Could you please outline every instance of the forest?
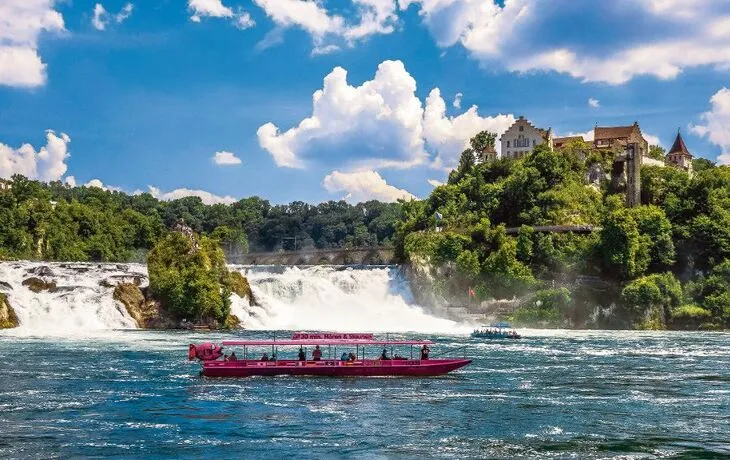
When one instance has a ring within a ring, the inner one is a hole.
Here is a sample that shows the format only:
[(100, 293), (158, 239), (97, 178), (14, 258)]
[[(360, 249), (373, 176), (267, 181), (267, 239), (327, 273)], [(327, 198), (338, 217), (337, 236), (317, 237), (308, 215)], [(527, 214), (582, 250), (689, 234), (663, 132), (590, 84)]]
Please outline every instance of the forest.
[(0, 191), (0, 259), (32, 259), (72, 261), (145, 261), (147, 254), (162, 237), (178, 223), (183, 222), (197, 233), (216, 238), (229, 256), (238, 252), (373, 246), (390, 244), (397, 223), (402, 219), (401, 204), (371, 201), (354, 205), (341, 201), (330, 201), (315, 205), (299, 202), (281, 205), (274, 205), (258, 197), (246, 198), (230, 205), (220, 204), (206, 205), (197, 197), (187, 197), (172, 201), (159, 201), (148, 193), (132, 195), (88, 186), (71, 187), (60, 182), (43, 183), (15, 175), (9, 183), (10, 187)]
[[(448, 183), (435, 189), (426, 200), (403, 203), (404, 221), (399, 225), (394, 240), (398, 256), (412, 266), (428, 268), (436, 293), (457, 303), (474, 304), (491, 299), (521, 299), (521, 305), (510, 318), (517, 323), (546, 326), (586, 327), (710, 329), (730, 327), (730, 167), (696, 159), (694, 174), (670, 167), (641, 167), (641, 206), (627, 208), (619, 186), (605, 174), (603, 180), (591, 183), (589, 171), (597, 166), (609, 172), (616, 152), (594, 149), (591, 144), (576, 140), (555, 151), (543, 145), (522, 159), (479, 162), (477, 154), (488, 142), (494, 143), (494, 136), (480, 133), (463, 153), (458, 168), (451, 172)], [(546, 225), (591, 225), (598, 230), (588, 233), (537, 233), (533, 227)], [(517, 234), (507, 234), (506, 228), (518, 228)]]

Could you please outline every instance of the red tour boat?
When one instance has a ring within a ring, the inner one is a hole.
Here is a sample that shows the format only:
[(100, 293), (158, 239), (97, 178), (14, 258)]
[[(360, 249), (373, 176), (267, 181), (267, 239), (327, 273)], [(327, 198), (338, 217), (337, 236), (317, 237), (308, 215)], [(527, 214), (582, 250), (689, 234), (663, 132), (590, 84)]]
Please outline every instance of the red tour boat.
[[(189, 360), (198, 359), (202, 364), (202, 375), (210, 377), (236, 377), (290, 375), (331, 376), (343, 377), (356, 376), (360, 377), (379, 376), (435, 376), (442, 375), (470, 364), (470, 359), (428, 359), (428, 346), (434, 343), (428, 340), (376, 340), (372, 334), (352, 333), (294, 333), (291, 339), (277, 340), (249, 340), (223, 341), (221, 347), (211, 343), (189, 346)], [(299, 359), (277, 359), (277, 351), (278, 347), (299, 347)], [(257, 359), (249, 359), (249, 347), (271, 347), (271, 359), (266, 352)], [(393, 347), (410, 347), (410, 357), (388, 356), (388, 348), (392, 351)], [(365, 347), (380, 347), (383, 351), (378, 359), (369, 359), (365, 357)], [(236, 357), (234, 349), (231, 356), (224, 356), (223, 347), (243, 347), (242, 357)], [(343, 356), (337, 357), (337, 347), (343, 351)], [(322, 356), (327, 351), (327, 358)]]

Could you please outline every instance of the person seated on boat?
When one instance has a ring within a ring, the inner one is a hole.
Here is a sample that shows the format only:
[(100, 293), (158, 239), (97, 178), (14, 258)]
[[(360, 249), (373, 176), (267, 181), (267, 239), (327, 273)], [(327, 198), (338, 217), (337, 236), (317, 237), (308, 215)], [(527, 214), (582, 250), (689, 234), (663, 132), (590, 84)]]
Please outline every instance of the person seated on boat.
[(269, 358), (267, 353), (263, 353), (261, 360), (262, 362), (267, 361), (269, 361)]
[(356, 355), (354, 353), (350, 352), (348, 355), (348, 361), (353, 362), (357, 359)]
[(229, 356), (225, 359), (228, 361), (237, 361), (237, 357), (236, 356), (235, 351), (233, 351), (230, 356)]
[(429, 346), (428, 348), (427, 344), (424, 344), (421, 350), (421, 360), (428, 360), (428, 358), (430, 351)]
[(349, 357), (350, 356), (346, 353), (348, 352), (343, 352), (340, 359), (342, 360), (340, 361), (348, 361)]
[(320, 348), (318, 344), (313, 351), (312, 354), (312, 356), (314, 361), (320, 361), (322, 353)]
[(298, 360), (301, 361), (306, 361), (306, 354), (301, 345), (298, 354)]
[(387, 348), (384, 348), (381, 354), (380, 359), (383, 360), (390, 360), (390, 359), (387, 354)]
[(271, 356), (269, 360), (272, 361), (276, 361), (277, 359), (277, 354), (275, 351)]

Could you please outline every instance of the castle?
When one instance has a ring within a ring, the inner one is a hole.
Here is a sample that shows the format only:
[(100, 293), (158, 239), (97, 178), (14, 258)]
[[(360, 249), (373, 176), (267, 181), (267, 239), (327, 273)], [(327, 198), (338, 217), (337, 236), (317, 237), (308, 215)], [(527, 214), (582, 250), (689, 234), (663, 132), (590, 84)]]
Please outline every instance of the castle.
[[(545, 144), (552, 150), (562, 148), (573, 142), (588, 143), (595, 149), (615, 152), (613, 165), (610, 177), (614, 188), (625, 192), (627, 206), (637, 206), (640, 201), (640, 170), (642, 165), (676, 167), (692, 175), (692, 155), (687, 148), (679, 132), (671, 148), (662, 161), (649, 156), (650, 147), (637, 122), (627, 126), (594, 127), (592, 141), (588, 142), (581, 136), (553, 137), (552, 128), (542, 129), (535, 126), (522, 115), (503, 134), (499, 139), (503, 159), (518, 159), (529, 155), (539, 145)], [(483, 151), (478, 153), (481, 161), (492, 161), (497, 159), (497, 151), (492, 147), (488, 147)], [(599, 182), (605, 175), (602, 170), (597, 171), (592, 168), (588, 178), (590, 182)]]

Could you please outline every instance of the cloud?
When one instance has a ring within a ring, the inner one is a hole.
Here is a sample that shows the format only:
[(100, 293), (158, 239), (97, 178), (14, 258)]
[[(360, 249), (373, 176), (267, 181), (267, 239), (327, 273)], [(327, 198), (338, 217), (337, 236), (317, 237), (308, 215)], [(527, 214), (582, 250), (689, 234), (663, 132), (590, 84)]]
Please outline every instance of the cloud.
[(254, 0), (255, 4), (264, 10), (267, 16), (280, 28), (298, 27), (310, 34), (314, 43), (313, 55), (324, 54), (340, 49), (343, 44), (351, 46), (356, 42), (376, 34), (391, 34), (394, 30), (394, 26), (398, 18), (395, 0), (351, 0), (356, 11), (357, 23), (348, 23), (345, 18), (339, 15), (330, 13), (322, 2), (305, 0)]
[(444, 185), (444, 183), (440, 181), (433, 179), (427, 179), (427, 181), (431, 186), (436, 187)]
[(588, 99), (588, 105), (593, 108), (599, 108), (600, 106), (600, 101), (592, 97)]
[[(199, 197), (203, 203), (208, 205), (217, 204), (231, 204), (239, 200), (231, 196), (219, 196), (206, 191), (200, 190), (181, 188), (168, 192), (162, 192), (159, 188), (152, 186), (148, 186), (148, 192), (154, 197), (159, 200), (166, 201), (170, 201), (190, 196)], [(140, 194), (144, 191), (137, 190), (132, 194)]]
[[(501, 114), (491, 117), (483, 117), (478, 114), (478, 107), (474, 104), (465, 112), (454, 117), (446, 116), (446, 104), (440, 93), (440, 89), (434, 88), (426, 99), (426, 106), (423, 119), (423, 134), (428, 146), (437, 153), (432, 166), (450, 170), (456, 165), (463, 150), (469, 147), (469, 139), (479, 132), (486, 130), (497, 134), (497, 140), (515, 121), (515, 116)], [(498, 153), (501, 151), (501, 144), (497, 141), (495, 147)]]
[(49, 129), (46, 133), (46, 144), (37, 151), (29, 144), (24, 144), (16, 149), (0, 143), (0, 177), (8, 178), (14, 174), (20, 174), (29, 178), (48, 182), (61, 179), (67, 170), (66, 159), (70, 156), (68, 152), (68, 145), (72, 139), (65, 133), (58, 135)]
[(700, 117), (704, 123), (700, 125), (690, 125), (690, 131), (701, 137), (705, 137), (712, 143), (720, 147), (721, 152), (717, 159), (719, 164), (723, 164), (730, 165), (730, 89), (724, 87), (715, 93), (710, 100), (711, 106), (711, 110), (702, 114)]
[[(730, 3), (725, 0), (625, 0), (597, 5), (593, 2), (577, 2), (573, 0), (505, 0), (502, 6), (493, 0), (400, 0), (401, 10), (414, 5), (439, 46), (444, 47), (459, 45), (489, 68), (497, 64), (510, 71), (521, 72), (550, 71), (566, 74), (585, 82), (624, 83), (639, 75), (647, 75), (662, 79), (673, 79), (686, 68), (705, 66), (730, 67)], [(571, 27), (571, 34), (564, 34), (565, 27)], [(641, 18), (640, 24), (636, 23), (635, 18)]]
[(93, 12), (93, 16), (91, 21), (94, 28), (101, 31), (105, 30), (106, 26), (108, 22), (108, 14), (102, 4), (97, 3), (94, 8)]
[(414, 195), (405, 190), (389, 185), (376, 171), (362, 171), (346, 173), (335, 170), (324, 178), (322, 185), (328, 192), (332, 193), (345, 192), (344, 199), (353, 203), (363, 202), (370, 200), (377, 200), (387, 202), (393, 202), (399, 199), (409, 200), (417, 198)]
[(252, 18), (249, 13), (241, 9), (234, 13), (232, 9), (224, 5), (221, 0), (188, 0), (188, 9), (192, 14), (190, 18), (192, 22), (201, 22), (202, 17), (222, 18), (231, 19), (234, 26), (243, 30), (254, 26), (255, 22)]
[(452, 104), (454, 108), (461, 109), (461, 103), (463, 95), (461, 92), (456, 93), (456, 94)]
[(657, 136), (652, 135), (648, 133), (642, 133), (643, 136), (650, 146), (652, 145), (661, 146), (661, 141), (659, 137)]
[(124, 5), (124, 7), (114, 16), (115, 20), (117, 23), (121, 23), (131, 16), (134, 6), (132, 3), (128, 3)]
[[(123, 192), (123, 189), (120, 187), (105, 185), (101, 180), (97, 179), (93, 179), (81, 186), (89, 188), (90, 187), (100, 188), (105, 191), (112, 191)], [(74, 176), (69, 176), (66, 180), (67, 184), (73, 187), (76, 186), (76, 182)]]
[(296, 126), (282, 132), (271, 122), (262, 125), (257, 132), (260, 146), (270, 153), (276, 164), (281, 167), (304, 168), (311, 162), (319, 162), (340, 168), (344, 162), (348, 169), (366, 170), (370, 169), (397, 168), (403, 169), (425, 164), (440, 168), (448, 168), (458, 163), (458, 157), (473, 135), (485, 129), (501, 134), (514, 122), (514, 115), (500, 115), (493, 117), (481, 117), (476, 106), (454, 117), (446, 117), (446, 105), (436, 87), (427, 98), (425, 110), (421, 101), (416, 95), (416, 81), (407, 71), (401, 61), (383, 61), (378, 67), (374, 77), (359, 86), (352, 86), (347, 81), (347, 71), (339, 66), (324, 78), (323, 88), (313, 94), (312, 115), (304, 119)]
[(237, 157), (233, 153), (225, 151), (219, 151), (213, 156), (213, 160), (216, 165), (227, 166), (234, 165), (238, 165), (242, 163), (241, 159)]
[(0, 1), (0, 85), (19, 87), (34, 87), (43, 85), (46, 81), (46, 66), (43, 62), (38, 52), (38, 39), (43, 32), (65, 32), (64, 21), (62, 15), (54, 9), (54, 0), (24, 0), (22, 1)]

